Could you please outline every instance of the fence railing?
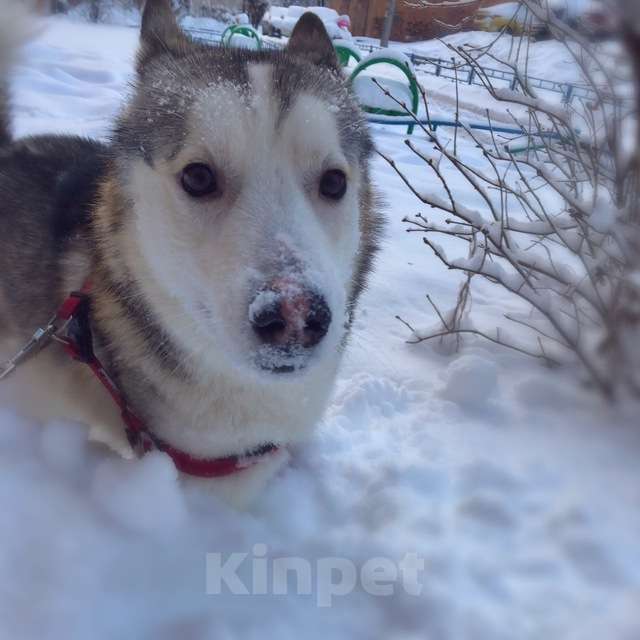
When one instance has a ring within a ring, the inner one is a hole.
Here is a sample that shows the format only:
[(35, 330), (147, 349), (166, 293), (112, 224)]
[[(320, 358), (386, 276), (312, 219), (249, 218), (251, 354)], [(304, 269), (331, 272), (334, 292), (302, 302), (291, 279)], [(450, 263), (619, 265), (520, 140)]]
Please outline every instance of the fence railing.
[[(484, 86), (475, 68), (471, 65), (458, 63), (453, 60), (424, 56), (411, 51), (404, 51), (414, 66), (420, 72), (472, 85)], [(580, 98), (597, 101), (598, 97), (595, 91), (585, 86), (575, 83), (559, 82), (527, 75), (527, 81), (531, 87), (562, 94), (564, 103), (569, 104), (575, 99)], [(506, 82), (512, 90), (516, 90), (520, 82), (518, 77), (513, 71), (482, 66), (483, 73), (489, 78)], [(360, 49), (369, 53), (378, 50), (382, 47), (369, 42), (364, 42), (354, 39)]]
[[(412, 51), (404, 51), (414, 66), (419, 73), (424, 73), (451, 80), (472, 85), (484, 86), (475, 67), (468, 64), (461, 64), (454, 61), (420, 55)], [(527, 76), (527, 81), (531, 87), (561, 94), (564, 104), (571, 104), (574, 99), (584, 99), (596, 102), (598, 98), (596, 92), (585, 86), (578, 84), (554, 81), (535, 77)], [(489, 79), (506, 82), (512, 90), (517, 90), (520, 82), (519, 78), (512, 70), (498, 69), (483, 66), (482, 71)], [(223, 33), (214, 30), (198, 28), (191, 28), (187, 31), (195, 38), (212, 42), (219, 42)], [(358, 48), (369, 53), (380, 49), (381, 47), (369, 42), (363, 42), (355, 38)], [(273, 49), (278, 49), (283, 46), (270, 40), (265, 40), (262, 48)]]

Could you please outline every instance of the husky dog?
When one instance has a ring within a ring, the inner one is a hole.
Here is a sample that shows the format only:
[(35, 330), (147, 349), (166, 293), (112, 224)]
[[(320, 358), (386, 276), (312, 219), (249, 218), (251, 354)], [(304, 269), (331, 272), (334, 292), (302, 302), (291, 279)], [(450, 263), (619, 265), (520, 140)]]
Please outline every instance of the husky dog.
[[(233, 476), (207, 481), (232, 503), (246, 503), (287, 458), (286, 446), (306, 438), (326, 406), (355, 310), (376, 252), (381, 222), (368, 172), (373, 145), (363, 116), (341, 73), (334, 49), (321, 21), (311, 13), (302, 16), (285, 50), (262, 52), (221, 48), (194, 41), (179, 29), (168, 0), (148, 0), (144, 9), (134, 91), (117, 122), (108, 144), (71, 136), (38, 136), (11, 141), (8, 129), (0, 131), (0, 329), (0, 363), (11, 356), (47, 321), (71, 292), (90, 280), (90, 318), (94, 350), (134, 412), (160, 440), (198, 459), (242, 456), (265, 447), (278, 449)], [(0, 383), (0, 399), (40, 418), (65, 417), (91, 424), (93, 436), (129, 453), (119, 410), (88, 368), (70, 359), (54, 342)]]

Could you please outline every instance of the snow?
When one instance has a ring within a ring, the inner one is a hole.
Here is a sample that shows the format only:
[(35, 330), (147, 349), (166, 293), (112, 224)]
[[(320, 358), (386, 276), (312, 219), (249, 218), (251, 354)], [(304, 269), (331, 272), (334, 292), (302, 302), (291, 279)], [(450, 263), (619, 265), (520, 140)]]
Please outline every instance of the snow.
[(395, 49), (380, 49), (373, 52), (366, 57), (366, 61), (375, 60), (393, 60), (396, 62), (408, 67), (411, 72), (414, 72), (413, 66), (408, 56), (401, 52)]
[(397, 111), (401, 108), (391, 97), (385, 95), (379, 87), (373, 82), (374, 78), (385, 89), (391, 92), (394, 97), (404, 101), (408, 105), (412, 105), (412, 96), (407, 75), (401, 69), (388, 62), (392, 61), (400, 64), (408, 70), (411, 74), (415, 74), (411, 61), (406, 55), (396, 49), (381, 49), (366, 56), (358, 65), (363, 65), (371, 61), (376, 61), (376, 64), (366, 68), (353, 79), (353, 88), (362, 104), (372, 108)]
[(358, 48), (355, 44), (348, 40), (340, 39), (336, 39), (333, 44), (337, 47), (342, 47), (351, 51), (357, 54), (362, 58), (365, 57), (359, 47)]
[[(85, 427), (53, 420), (40, 425), (0, 408), (0, 571), (3, 587), (0, 603), (0, 636), (17, 639), (210, 638), (492, 640), (630, 640), (640, 637), (640, 470), (637, 407), (605, 407), (568, 372), (544, 369), (520, 356), (474, 339), (458, 354), (431, 344), (409, 345), (410, 333), (394, 316), (420, 324), (438, 322), (424, 298), (427, 292), (446, 309), (455, 302), (457, 278), (445, 270), (400, 219), (424, 209), (380, 158), (372, 173), (388, 204), (389, 229), (376, 274), (364, 296), (332, 402), (313, 440), (292, 452), (292, 461), (249, 512), (235, 512), (212, 498), (200, 484), (181, 483), (169, 461), (160, 454), (129, 462), (86, 440)], [(47, 31), (29, 45), (12, 81), (18, 134), (57, 131), (104, 137), (128, 90), (136, 41), (134, 29), (81, 24), (53, 18)], [(427, 190), (437, 188), (396, 128), (375, 127), (376, 145)], [(488, 282), (476, 294), (474, 316), (490, 323), (520, 308)], [(232, 595), (225, 585), (218, 594), (214, 568), (235, 553), (247, 554), (237, 573), (253, 595)], [(270, 583), (284, 557), (310, 569), (310, 588), (296, 593), (296, 581)], [(461, 183), (457, 195), (468, 210), (483, 208), (477, 192)], [(423, 561), (418, 596), (400, 569)], [(460, 153), (473, 154), (475, 145), (460, 132)], [(444, 238), (443, 248), (454, 256), (457, 249)], [(431, 147), (416, 133), (415, 144)]]
[[(461, 60), (449, 47), (471, 46), (479, 50), (489, 48), (490, 52), (497, 60), (487, 58), (482, 62), (488, 67), (509, 69), (497, 61), (499, 60), (513, 59), (513, 51), (517, 50), (519, 38), (505, 35), (496, 40), (496, 34), (482, 31), (465, 31), (438, 39), (408, 43), (392, 42), (389, 47), (400, 49), (404, 52), (449, 61), (453, 58), (457, 61)], [(552, 79), (559, 82), (576, 81), (577, 77), (575, 63), (562, 44), (552, 40), (537, 42), (529, 48), (526, 68), (528, 75), (533, 77)], [(379, 45), (379, 41), (371, 38), (357, 37), (357, 43)], [(524, 71), (525, 63), (523, 50), (519, 66)], [(550, 78), (549, 69), (553, 69), (553, 77)]]
[(184, 29), (203, 30), (209, 30), (222, 34), (229, 25), (213, 18), (205, 17), (195, 17), (187, 15), (182, 18), (180, 24)]
[[(460, 62), (462, 58), (449, 47), (470, 47), (475, 49), (474, 56), (478, 56), (483, 50), (488, 50), (493, 58), (486, 54), (480, 59), (482, 64), (493, 69), (511, 72), (500, 60), (513, 59), (514, 51), (518, 51), (518, 41), (505, 34), (496, 41), (496, 34), (472, 31), (455, 34), (437, 40), (409, 43), (391, 43), (390, 48), (406, 54), (411, 53), (450, 64), (452, 60)], [(522, 75), (563, 83), (582, 84), (583, 80), (571, 56), (561, 43), (551, 40), (536, 43), (521, 52), (518, 65)], [(511, 107), (511, 113), (506, 111), (505, 105), (487, 94), (486, 88), (477, 84), (468, 84), (468, 68), (459, 69), (458, 97), (462, 111), (470, 122), (486, 121), (487, 109), (494, 123), (514, 128), (514, 116), (526, 124), (525, 109)], [(418, 81), (427, 91), (431, 118), (450, 121), (454, 119), (456, 109), (455, 74), (452, 69), (442, 70), (441, 76), (435, 76), (437, 62), (432, 65), (416, 65), (414, 70)], [(536, 89), (540, 99), (545, 101), (551, 108), (562, 107), (564, 96), (561, 92)], [(359, 83), (358, 91), (363, 91), (368, 103), (379, 104), (370, 83)], [(400, 71), (390, 71), (391, 66), (375, 67), (375, 75), (383, 74), (401, 80)], [(510, 89), (510, 79), (491, 79), (496, 90), (505, 92)], [(357, 38), (356, 43), (365, 46), (369, 44), (377, 45), (378, 41), (368, 38)], [(606, 54), (611, 60), (615, 60), (615, 49)], [(386, 104), (388, 99), (379, 95), (379, 101)], [(421, 109), (421, 117), (426, 117), (425, 111)], [(388, 49), (377, 54), (386, 55)], [(525, 53), (529, 56), (525, 67)], [(553, 69), (553, 75), (549, 75), (549, 69)]]
[(312, 6), (311, 7), (290, 5), (288, 12), (289, 16), (300, 18), (305, 12), (311, 12), (318, 16), (323, 22), (331, 21), (336, 22), (340, 15), (334, 10), (329, 8), (318, 6)]
[[(100, 8), (99, 21), (104, 24), (135, 27), (140, 27), (141, 15), (139, 10), (133, 7), (129, 8), (124, 7), (115, 3), (108, 3), (102, 2)], [(90, 3), (83, 3), (71, 8), (68, 12), (69, 19), (87, 22), (90, 20)]]
[[(381, 109), (389, 111), (401, 111), (401, 108), (394, 99), (404, 101), (410, 108), (412, 104), (412, 95), (407, 80), (404, 81), (379, 75), (371, 76), (365, 72), (354, 79), (353, 86), (355, 92), (361, 104), (371, 108)], [(374, 82), (374, 78), (380, 85), (384, 89), (389, 91), (393, 97), (386, 96)]]
[(334, 10), (329, 8), (318, 6), (300, 6), (292, 5), (288, 7), (272, 6), (266, 17), (274, 27), (280, 30), (284, 36), (290, 36), (298, 20), (304, 13), (309, 12), (313, 13), (321, 19), (331, 39), (347, 39), (351, 37), (350, 33), (347, 28), (343, 28), (339, 25), (340, 19), (339, 14)]
[(549, 0), (549, 5), (555, 9), (565, 9), (570, 17), (577, 17), (585, 13), (590, 10), (599, 8), (602, 9), (602, 4), (601, 0)]
[(236, 48), (240, 48), (252, 50), (258, 50), (259, 46), (257, 39), (238, 33), (234, 33), (229, 39), (229, 45)]

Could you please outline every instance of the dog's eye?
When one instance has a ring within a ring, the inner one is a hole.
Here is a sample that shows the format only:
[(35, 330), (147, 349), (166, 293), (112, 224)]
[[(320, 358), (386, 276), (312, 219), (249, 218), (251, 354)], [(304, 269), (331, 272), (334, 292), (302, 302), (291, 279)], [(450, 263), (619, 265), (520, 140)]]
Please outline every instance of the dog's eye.
[(218, 192), (218, 184), (215, 172), (210, 166), (202, 163), (193, 163), (188, 165), (182, 170), (181, 179), (181, 184), (184, 190), (190, 195), (194, 197), (200, 197)]
[(345, 173), (340, 170), (327, 170), (322, 176), (320, 182), (320, 194), (328, 199), (339, 200), (345, 195), (347, 188), (347, 179)]

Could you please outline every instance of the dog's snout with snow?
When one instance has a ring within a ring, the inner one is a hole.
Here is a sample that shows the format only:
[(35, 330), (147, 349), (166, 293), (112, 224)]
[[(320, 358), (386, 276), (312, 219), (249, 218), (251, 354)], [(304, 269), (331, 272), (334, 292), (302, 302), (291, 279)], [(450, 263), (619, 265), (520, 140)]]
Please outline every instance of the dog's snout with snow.
[(314, 349), (320, 344), (327, 334), (332, 321), (332, 313), (326, 298), (312, 286), (296, 279), (284, 277), (275, 279), (259, 289), (249, 307), (249, 320), (259, 346), (257, 361), (261, 368), (279, 373), (295, 370), (303, 367)]

